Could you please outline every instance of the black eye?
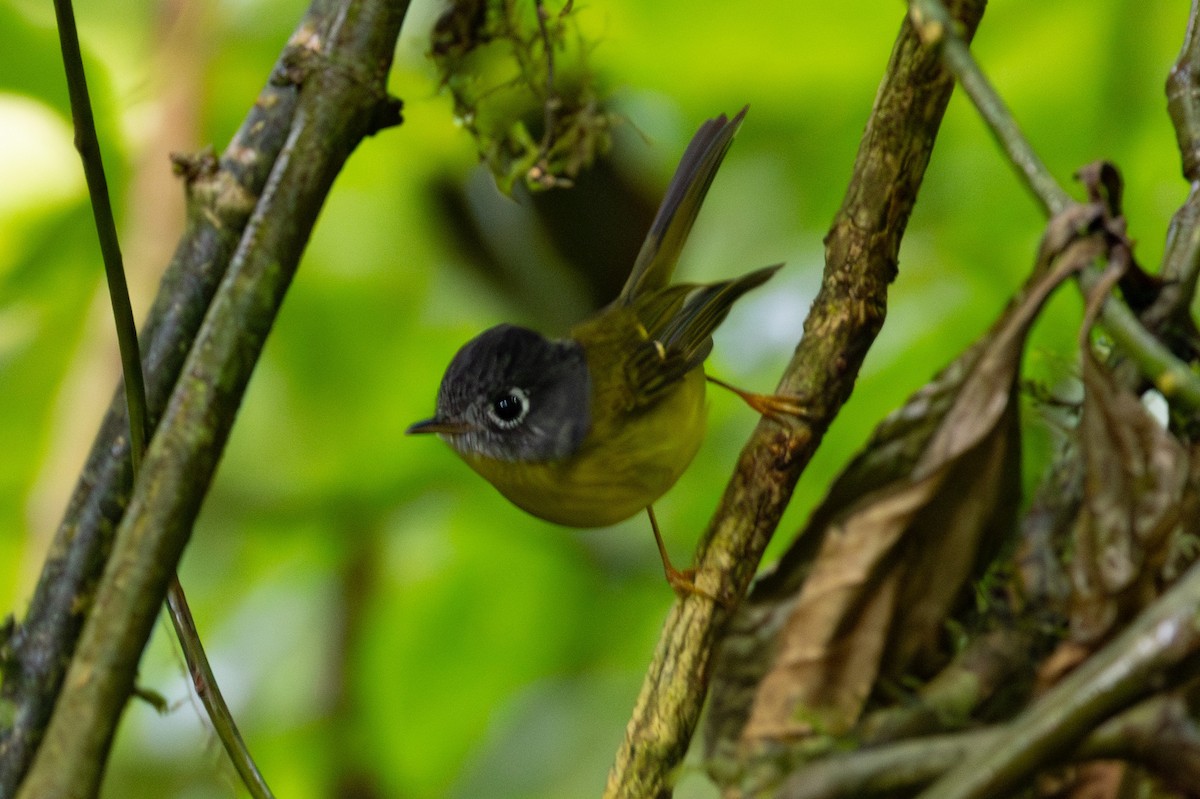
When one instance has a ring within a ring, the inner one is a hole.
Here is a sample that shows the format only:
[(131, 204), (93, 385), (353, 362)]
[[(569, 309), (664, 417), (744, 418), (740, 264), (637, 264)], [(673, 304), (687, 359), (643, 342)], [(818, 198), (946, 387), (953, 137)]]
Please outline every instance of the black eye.
[(529, 400), (527, 394), (521, 389), (513, 387), (493, 398), (486, 410), (489, 419), (498, 427), (502, 429), (511, 429), (517, 426), (522, 422), (529, 410)]

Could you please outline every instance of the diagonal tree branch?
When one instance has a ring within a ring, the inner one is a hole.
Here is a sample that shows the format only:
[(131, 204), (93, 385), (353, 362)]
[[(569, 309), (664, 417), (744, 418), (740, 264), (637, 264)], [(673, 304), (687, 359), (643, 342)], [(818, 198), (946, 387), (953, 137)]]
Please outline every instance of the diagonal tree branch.
[(940, 48), (947, 67), (955, 76), (987, 122), (994, 136), (1021, 178), (1041, 205), (1044, 213), (1051, 217), (1063, 210), (1074, 201), (1059, 185), (1035, 151), (1021, 133), (1013, 116), (984, 74), (976, 68), (969, 47), (970, 37), (960, 35), (951, 11), (939, 0), (912, 0), (910, 16), (925, 43)]
[[(121, 520), (113, 551), (79, 641), (79, 646), (41, 746), (19, 797), (94, 796), (118, 718), (132, 687), (136, 665), (219, 458), (243, 392), (332, 180), (361, 138), (398, 121), (398, 104), (387, 98), (384, 87), (394, 45), (408, 4), (368, 0), (318, 1), (292, 40), (277, 78), (293, 84), (294, 106), (285, 143), (271, 161), (269, 176), (193, 346), (147, 455), (129, 510)], [(189, 283), (190, 273), (173, 273), (163, 283), (166, 292)], [(79, 538), (59, 536), (69, 558)], [(86, 554), (91, 566), (103, 556), (102, 546)], [(48, 653), (61, 662), (70, 648), (64, 647)], [(98, 528), (111, 525), (113, 518), (101, 512)], [(84, 489), (81, 503), (88, 506), (90, 491)], [(114, 467), (127, 475), (127, 463)]]
[[(0, 693), (9, 725), (0, 730), (0, 796), (11, 796), (26, 771), (47, 724), (97, 582), (112, 545), (112, 536), (128, 501), (132, 475), (124, 394), (118, 390), (104, 419), (51, 547), (25, 619), (15, 628), (3, 652), (3, 681)], [(316, 2), (298, 26), (257, 101), (219, 161), (208, 155), (178, 164), (187, 181), (188, 215), (186, 230), (167, 269), (141, 335), (150, 427), (156, 426), (207, 308), (236, 248), (292, 122), (300, 90), (286, 75), (295, 53), (331, 15), (331, 2)]]
[[(125, 278), (125, 271), (91, 104), (71, 0), (54, 0), (60, 44), (74, 125), (76, 145), (80, 154), (102, 255), (121, 358), (129, 431), (132, 472), (136, 479), (146, 448), (148, 419), (144, 379), (135, 324)], [(215, 730), (225, 747), (237, 771), (255, 799), (270, 799), (271, 793), (237, 729), (203, 648), (180, 581), (175, 575), (169, 584), (167, 605), (195, 685)]]
[[(923, 46), (909, 21), (904, 20), (864, 136), (846, 196), (826, 241), (826, 266), (822, 286), (805, 323), (805, 333), (779, 385), (778, 393), (802, 397), (809, 415), (803, 420), (762, 422), (743, 451), (735, 473), (701, 543), (697, 557), (697, 584), (707, 592), (732, 600), (743, 596), (797, 481), (839, 408), (847, 400), (867, 350), (884, 322), (887, 287), (895, 275), (899, 247), (954, 81), (942, 66), (936, 49)], [(605, 797), (665, 797), (671, 794), (673, 777), (687, 750), (706, 695), (715, 648), (732, 609), (689, 595), (672, 607), (609, 778)], [(984, 0), (959, 0), (953, 11), (969, 37), (982, 17)]]
[(1164, 676), (1177, 669), (1193, 675), (1200, 659), (1200, 565), (1193, 565), (1178, 581), (1103, 648), (1079, 666), (1023, 712), (988, 747), (973, 750), (929, 790), (921, 794), (921, 799), (978, 799), (1003, 795), (1016, 788), (1023, 778), (1072, 749), (1105, 720), (1168, 683)]
[[(1057, 215), (1075, 203), (1057, 182), (1024, 136), (1002, 100), (980, 70), (969, 49), (969, 40), (957, 33), (944, 3), (939, 0), (911, 0), (910, 16), (926, 42), (941, 49), (946, 65), (961, 83), (1018, 173), (1050, 216)], [(1112, 337), (1137, 363), (1142, 373), (1152, 380), (1163, 395), (1193, 410), (1200, 409), (1200, 379), (1153, 334), (1147, 330), (1125, 302), (1104, 302), (1101, 318), (1102, 324)], [(1101, 276), (1098, 270), (1086, 270), (1080, 274), (1079, 283), (1086, 292), (1091, 292), (1100, 284)], [(1190, 166), (1190, 155), (1185, 151), (1185, 170)], [(1194, 37), (1194, 25), (1189, 25), (1188, 39)], [(1189, 145), (1180, 133), (1181, 146)], [(1181, 115), (1181, 103), (1173, 105)], [(1185, 44), (1184, 56), (1191, 52)]]
[[(773, 795), (776, 799), (860, 799), (908, 792), (928, 783), (976, 752), (990, 749), (1003, 739), (1006, 729), (1003, 725), (944, 734), (930, 735), (833, 755), (812, 763), (792, 775)], [(1093, 730), (1068, 757), (1073, 761), (1117, 758), (1145, 764), (1179, 785), (1194, 785), (1200, 777), (1200, 739), (1184, 698), (1176, 694), (1160, 694), (1132, 707)]]

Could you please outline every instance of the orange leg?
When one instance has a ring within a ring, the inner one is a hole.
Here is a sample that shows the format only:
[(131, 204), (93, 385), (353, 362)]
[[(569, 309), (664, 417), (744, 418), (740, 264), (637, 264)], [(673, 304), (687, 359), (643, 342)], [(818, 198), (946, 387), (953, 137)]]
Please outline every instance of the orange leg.
[(762, 394), (748, 392), (714, 377), (706, 375), (707, 380), (736, 394), (752, 408), (760, 414), (776, 421), (782, 421), (784, 416), (792, 416), (802, 419), (808, 418), (808, 411), (798, 398), (786, 396)]
[(651, 506), (646, 507), (664, 570), (667, 581), (678, 596), (683, 597), (689, 594), (701, 596), (723, 605), (726, 604), (709, 593), (694, 583), (695, 569), (678, 570), (671, 563), (657, 523), (655, 515)]

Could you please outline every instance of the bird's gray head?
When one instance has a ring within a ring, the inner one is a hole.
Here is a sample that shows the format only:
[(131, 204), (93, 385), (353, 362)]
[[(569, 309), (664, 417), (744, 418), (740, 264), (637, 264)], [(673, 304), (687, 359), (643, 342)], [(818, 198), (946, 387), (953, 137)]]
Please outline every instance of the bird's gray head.
[(541, 461), (565, 458), (577, 450), (589, 429), (591, 384), (582, 346), (571, 340), (550, 341), (534, 331), (511, 325), (499, 325), (480, 334), (461, 348), (447, 368), (438, 393), (435, 417), (411, 426), (408, 433), (439, 433), (460, 454), (477, 454), (504, 461)]

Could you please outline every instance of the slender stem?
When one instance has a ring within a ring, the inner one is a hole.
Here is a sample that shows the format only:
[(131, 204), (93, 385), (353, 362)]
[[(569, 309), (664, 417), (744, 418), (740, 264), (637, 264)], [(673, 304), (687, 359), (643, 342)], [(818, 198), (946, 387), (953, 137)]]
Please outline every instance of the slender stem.
[[(1141, 373), (1152, 380), (1164, 397), (1176, 405), (1181, 404), (1191, 411), (1200, 410), (1200, 377), (1178, 358), (1154, 335), (1146, 329), (1126, 304), (1109, 296), (1101, 310), (1101, 323), (1116, 344), (1136, 362)], [(1080, 273), (1079, 282), (1081, 290), (1086, 291), (1101, 281), (1101, 272), (1095, 269), (1088, 269)]]
[[(941, 0), (911, 0), (910, 17), (926, 42), (940, 45), (945, 64), (964, 88), (1018, 173), (1039, 201), (1047, 215), (1056, 216), (1075, 202), (1058, 183), (1024, 136), (1012, 115), (976, 63), (966, 42), (955, 30), (955, 26)], [(1167, 398), (1181, 402), (1190, 410), (1200, 409), (1200, 378), (1144, 327), (1128, 307), (1122, 302), (1106, 301), (1101, 312), (1101, 321), (1104, 327)], [(1085, 270), (1080, 279), (1085, 289), (1100, 278), (1091, 270)], [(1194, 32), (1189, 28), (1189, 43)]]
[(1042, 206), (1046, 214), (1052, 216), (1063, 210), (1074, 201), (1061, 187), (1022, 134), (1014, 117), (973, 59), (968, 44), (956, 31), (957, 25), (940, 0), (912, 0), (910, 17), (925, 43), (940, 45), (944, 62), (974, 103), (1020, 176)]
[(363, 137), (399, 120), (399, 104), (386, 96), (386, 79), (407, 3), (379, 0), (343, 0), (329, 11), (330, 25), (308, 33), (313, 45), (288, 74), (303, 84), (288, 138), (275, 162), (233, 259), (210, 306), (152, 442), (128, 508), (118, 527), (113, 548), (41, 744), (17, 796), (21, 799), (95, 796), (122, 709), (132, 690), (136, 667), (228, 437), (249, 379), (288, 288), (323, 201), (343, 163)]
[(173, 625), (185, 656), (195, 691), (203, 703), (216, 732), (240, 777), (254, 799), (271, 799), (273, 795), (244, 742), (217, 682), (203, 647), (177, 573), (172, 578), (168, 588), (167, 603)]
[(541, 157), (544, 161), (555, 135), (557, 109), (560, 103), (555, 86), (555, 77), (554, 42), (551, 38), (546, 23), (547, 13), (542, 0), (535, 0), (535, 14), (546, 61), (546, 80), (545, 97), (543, 98), (544, 128), (541, 145)]
[(1036, 769), (1069, 751), (1106, 719), (1162, 686), (1164, 675), (1178, 668), (1194, 668), (1200, 660), (1200, 564), (1192, 566), (1174, 585), (1148, 607), (1111, 642), (1057, 684), (1006, 727), (1004, 735), (987, 748), (974, 751), (926, 792), (919, 799), (979, 799), (1007, 794)]
[[(86, 617), (79, 609), (89, 607), (112, 546), (113, 534), (129, 502), (132, 479), (127, 406), (120, 390), (112, 398), (49, 550), (26, 615), (6, 642), (5, 674), (0, 684), (0, 699), (11, 712), (0, 727), (0, 796), (14, 796), (36, 752), (57, 701), (67, 667)], [(167, 268), (141, 332), (151, 430), (156, 426), (197, 332), (291, 126), (300, 92), (293, 81), (269, 79), (219, 160), (207, 153), (175, 162), (185, 176), (188, 226)], [(335, 12), (330, 2), (313, 2), (272, 70), (275, 75), (285, 75), (323, 20)]]
[(146, 446), (148, 429), (144, 381), (138, 344), (136, 326), (129, 297), (109, 192), (91, 106), (71, 0), (53, 0), (75, 131), (75, 145), (81, 157), (100, 245), (114, 318), (124, 379), (133, 465), (136, 473)]
[[(129, 451), (134, 479), (140, 473), (149, 431), (147, 400), (136, 329), (103, 161), (90, 100), (71, 0), (55, 0), (54, 4), (75, 132), (75, 143), (81, 157), (103, 260), (122, 364), (130, 442)], [(239, 733), (213, 673), (189, 609), (183, 587), (175, 573), (168, 588), (168, 608), (197, 691), (217, 732), (241, 777), (255, 799), (269, 799), (272, 795)]]

